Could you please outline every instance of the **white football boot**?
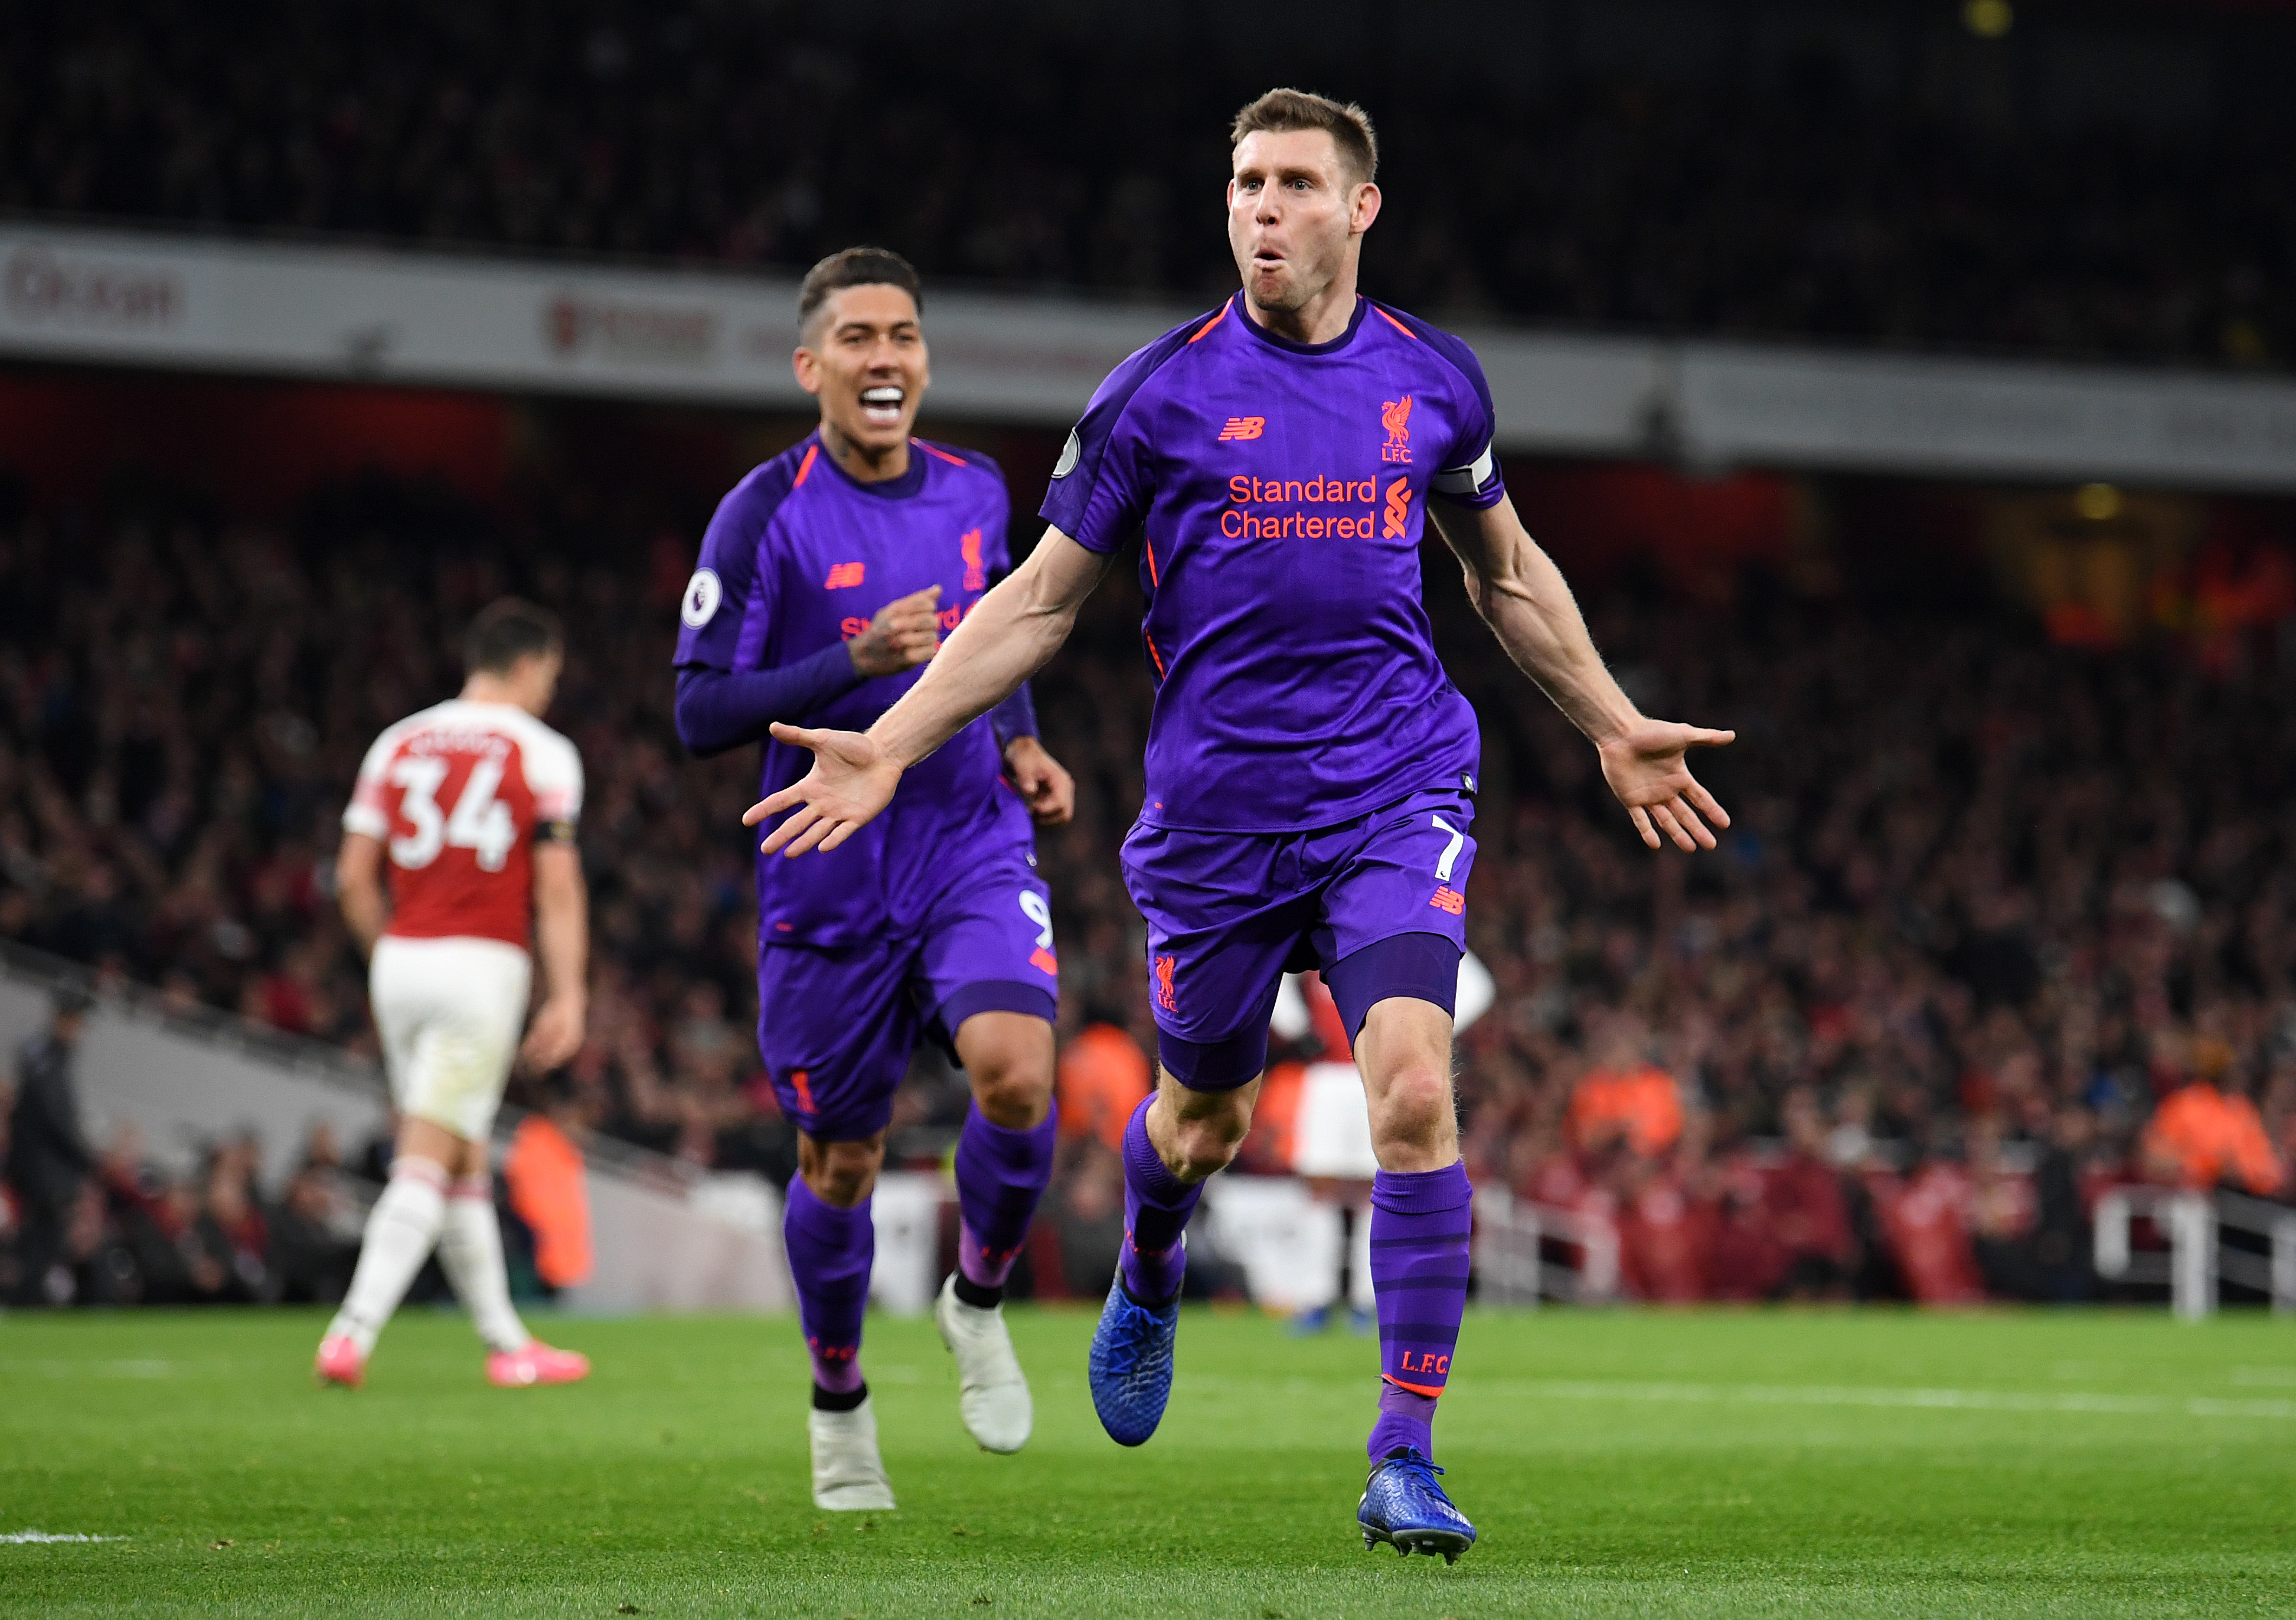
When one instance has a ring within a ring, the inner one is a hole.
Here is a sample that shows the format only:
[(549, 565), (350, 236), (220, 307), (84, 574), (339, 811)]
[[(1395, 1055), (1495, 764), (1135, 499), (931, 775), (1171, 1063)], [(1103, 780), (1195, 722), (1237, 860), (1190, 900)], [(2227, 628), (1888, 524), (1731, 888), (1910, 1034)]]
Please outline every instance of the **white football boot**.
[(896, 1503), (880, 1454), (876, 1425), (870, 1398), (865, 1398), (859, 1406), (846, 1411), (826, 1411), (815, 1407), (808, 1414), (814, 1501), (818, 1509), (834, 1511), (895, 1510)]
[(982, 1449), (997, 1453), (1014, 1453), (1025, 1444), (1033, 1428), (1033, 1405), (1028, 1385), (1011, 1343), (1001, 1305), (986, 1309), (964, 1303), (955, 1296), (955, 1272), (946, 1280), (935, 1305), (935, 1319), (941, 1338), (956, 1359), (959, 1372), (960, 1411), (964, 1427)]

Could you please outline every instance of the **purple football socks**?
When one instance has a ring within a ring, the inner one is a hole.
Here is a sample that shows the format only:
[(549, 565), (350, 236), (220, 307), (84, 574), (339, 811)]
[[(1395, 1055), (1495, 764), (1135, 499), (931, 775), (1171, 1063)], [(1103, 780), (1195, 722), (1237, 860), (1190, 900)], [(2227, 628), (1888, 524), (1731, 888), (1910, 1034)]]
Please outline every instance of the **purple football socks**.
[(1056, 1110), (1036, 1127), (1025, 1130), (1004, 1127), (988, 1120), (976, 1109), (967, 1115), (957, 1146), (955, 1166), (960, 1208), (959, 1271), (974, 1290), (1000, 1290), (1025, 1242), (1035, 1212), (1051, 1174), (1056, 1139)]
[(1152, 1092), (1132, 1113), (1124, 1137), (1125, 1216), (1126, 1240), (1120, 1249), (1119, 1270), (1125, 1289), (1141, 1305), (1160, 1305), (1178, 1295), (1186, 1259), (1181, 1236), (1201, 1195), (1203, 1182), (1184, 1183), (1167, 1167), (1149, 1139), (1145, 1119), (1155, 1097)]
[(798, 1176), (788, 1186), (784, 1219), (785, 1246), (817, 1390), (833, 1395), (851, 1395), (864, 1387), (858, 1356), (874, 1249), (873, 1223), (868, 1200), (849, 1210), (824, 1202)]
[(1470, 1264), (1472, 1191), (1462, 1162), (1424, 1173), (1378, 1172), (1372, 1194), (1371, 1264), (1378, 1307), (1383, 1384), (1379, 1415), (1367, 1443), (1374, 1462), (1399, 1447), (1414, 1446), (1431, 1458), (1431, 1424), (1438, 1400), (1447, 1383), (1464, 1305)]

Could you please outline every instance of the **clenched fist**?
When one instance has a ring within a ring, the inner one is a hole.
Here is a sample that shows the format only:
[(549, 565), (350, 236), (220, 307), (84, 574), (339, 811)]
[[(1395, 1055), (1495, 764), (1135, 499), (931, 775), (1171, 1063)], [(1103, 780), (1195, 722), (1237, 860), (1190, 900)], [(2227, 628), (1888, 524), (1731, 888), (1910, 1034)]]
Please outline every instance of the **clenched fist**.
[(937, 604), (941, 587), (934, 585), (887, 603), (874, 615), (867, 630), (846, 644), (856, 672), (868, 677), (898, 674), (930, 660), (939, 645)]

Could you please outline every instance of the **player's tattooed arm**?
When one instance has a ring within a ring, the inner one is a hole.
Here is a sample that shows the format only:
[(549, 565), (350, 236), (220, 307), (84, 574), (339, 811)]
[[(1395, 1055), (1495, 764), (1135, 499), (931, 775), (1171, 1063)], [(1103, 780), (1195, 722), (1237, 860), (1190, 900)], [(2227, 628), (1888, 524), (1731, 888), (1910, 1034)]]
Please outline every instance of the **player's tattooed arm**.
[(1688, 749), (1726, 745), (1735, 733), (1651, 719), (1642, 715), (1607, 669), (1560, 569), (1527, 533), (1507, 497), (1483, 510), (1447, 503), (1431, 503), (1428, 511), (1461, 562), (1470, 599), (1511, 658), (1596, 746), (1605, 777), (1647, 847), (1659, 848), (1662, 834), (1685, 851), (1717, 847), (1708, 822), (1727, 828), (1729, 815), (1690, 772), (1685, 759)]
[(890, 804), (903, 771), (945, 743), (967, 724), (998, 705), (1051, 658), (1070, 634), (1083, 602), (1111, 566), (1111, 556), (1092, 552), (1057, 529), (1049, 528), (1029, 557), (984, 595), (932, 659), (922, 678), (864, 734), (775, 724), (775, 739), (814, 750), (816, 763), (805, 778), (750, 807), (742, 821), (751, 827), (785, 811), (792, 812), (759, 846), (764, 852), (800, 855), (816, 847), (833, 850)]
[(337, 896), (345, 921), (358, 942), (363, 953), (369, 955), (388, 921), (389, 909), (381, 880), (381, 841), (363, 833), (345, 833), (338, 855), (336, 872)]
[(855, 671), (865, 678), (899, 674), (931, 659), (939, 646), (938, 601), (942, 588), (937, 585), (890, 601), (876, 612), (866, 630), (845, 644)]

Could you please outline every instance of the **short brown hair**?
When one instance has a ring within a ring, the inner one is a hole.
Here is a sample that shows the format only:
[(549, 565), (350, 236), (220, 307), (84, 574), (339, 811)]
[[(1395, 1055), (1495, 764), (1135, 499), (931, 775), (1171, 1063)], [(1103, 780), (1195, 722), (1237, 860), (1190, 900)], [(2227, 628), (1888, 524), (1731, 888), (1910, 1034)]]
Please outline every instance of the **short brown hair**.
[(1231, 128), (1231, 151), (1252, 133), (1323, 130), (1331, 135), (1343, 160), (1357, 173), (1360, 184), (1375, 179), (1378, 158), (1377, 140), (1370, 116), (1361, 105), (1352, 102), (1341, 103), (1322, 95), (1288, 88), (1270, 90), (1239, 110)]
[(473, 618), (464, 634), (463, 650), (466, 674), (507, 675), (521, 659), (533, 655), (564, 651), (564, 634), (562, 621), (549, 610), (518, 598), (505, 597), (488, 604)]
[(915, 269), (905, 258), (893, 250), (867, 246), (850, 247), (822, 259), (807, 274), (800, 289), (798, 308), (801, 333), (833, 291), (861, 285), (890, 285), (908, 292), (921, 315), (922, 307), (920, 278)]

